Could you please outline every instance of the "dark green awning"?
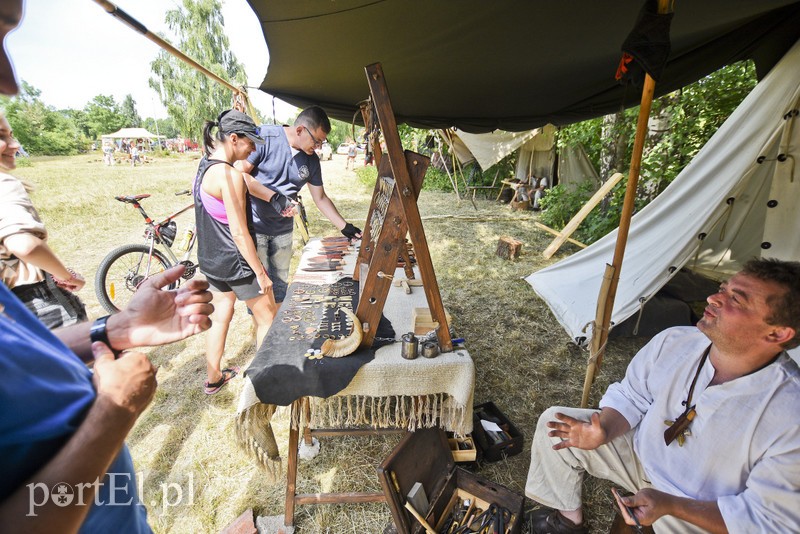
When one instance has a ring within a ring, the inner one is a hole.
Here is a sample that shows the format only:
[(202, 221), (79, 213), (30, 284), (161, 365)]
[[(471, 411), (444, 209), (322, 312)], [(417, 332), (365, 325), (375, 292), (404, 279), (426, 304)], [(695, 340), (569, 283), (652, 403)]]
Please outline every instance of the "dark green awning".
[[(379, 61), (383, 66), (397, 120), (419, 127), (457, 127), (472, 133), (500, 129), (519, 132), (549, 123), (562, 125), (602, 115), (640, 103), (640, 90), (619, 86), (614, 77), (621, 54), (620, 46), (632, 28), (642, 4), (641, 0), (546, 0), (510, 1), (486, 0), (248, 0), (262, 24), (271, 59), (261, 89), (299, 107), (317, 103), (335, 117), (349, 122), (369, 93), (363, 67)], [(672, 51), (663, 76), (656, 85), (657, 96), (678, 89), (727, 64), (746, 58), (754, 59), (761, 77), (800, 36), (800, 2), (784, 0), (677, 0), (671, 32)]]

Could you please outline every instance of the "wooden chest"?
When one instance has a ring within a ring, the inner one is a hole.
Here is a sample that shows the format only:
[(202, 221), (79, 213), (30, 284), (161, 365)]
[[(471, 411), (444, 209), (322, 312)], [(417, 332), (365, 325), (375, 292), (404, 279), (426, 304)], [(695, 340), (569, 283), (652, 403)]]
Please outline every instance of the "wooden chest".
[(494, 483), (461, 468), (456, 467), (445, 432), (439, 429), (423, 429), (407, 434), (378, 468), (378, 475), (398, 533), (403, 534), (425, 533), (425, 529), (406, 507), (406, 497), (417, 482), (421, 483), (429, 504), (428, 510), (417, 510), (437, 533), (446, 523), (454, 507), (463, 504), (465, 499), (471, 501), (473, 506), (486, 511), (492, 504), (509, 510), (502, 533), (518, 534), (522, 523), (523, 497), (498, 484)]

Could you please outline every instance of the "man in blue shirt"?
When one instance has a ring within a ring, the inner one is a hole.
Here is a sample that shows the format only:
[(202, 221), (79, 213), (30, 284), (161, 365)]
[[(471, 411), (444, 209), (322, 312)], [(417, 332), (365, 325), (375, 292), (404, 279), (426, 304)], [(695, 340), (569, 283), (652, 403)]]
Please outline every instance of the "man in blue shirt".
[[(181, 277), (186, 267), (178, 266), (146, 280), (123, 312), (51, 332), (36, 319), (7, 287), (0, 284), (0, 471), (0, 531), (23, 532), (149, 533), (144, 506), (139, 503), (133, 465), (124, 440), (137, 419), (151, 401), (156, 390), (156, 370), (143, 353), (127, 351), (133, 347), (160, 345), (176, 341), (209, 329), (212, 306), (207, 282), (193, 278), (176, 291), (162, 291)], [(0, 1), (0, 43), (22, 18), (22, 0)], [(18, 91), (11, 60), (0, 46), (0, 94), (14, 95)], [(92, 373), (83, 362), (94, 362)]]
[(254, 188), (252, 179), (247, 186), (254, 197), (252, 205), (259, 257), (273, 283), (274, 296), (277, 304), (284, 300), (288, 283), (289, 267), (291, 263), (294, 202), (303, 186), (307, 184), (312, 198), (320, 211), (348, 238), (355, 239), (361, 237), (361, 230), (344, 220), (330, 198), (326, 195), (322, 179), (319, 159), (313, 150), (325, 142), (331, 129), (330, 122), (324, 110), (317, 106), (311, 106), (300, 113), (292, 126), (262, 125), (259, 132), (266, 144), (258, 146), (248, 159), (237, 163), (236, 167), (242, 171), (253, 176), (257, 182)]

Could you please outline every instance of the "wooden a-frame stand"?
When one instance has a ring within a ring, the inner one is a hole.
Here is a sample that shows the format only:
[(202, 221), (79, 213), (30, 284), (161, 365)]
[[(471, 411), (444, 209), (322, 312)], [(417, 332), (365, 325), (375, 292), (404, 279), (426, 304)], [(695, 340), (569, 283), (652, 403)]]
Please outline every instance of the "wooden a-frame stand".
[[(410, 269), (404, 238), (409, 235), (415, 251), (417, 264), (433, 320), (438, 322), (437, 336), (441, 352), (452, 351), (452, 342), (417, 202), (425, 173), (430, 162), (429, 158), (409, 151), (403, 151), (383, 72), (380, 63), (365, 67), (375, 113), (386, 145), (386, 156), (378, 159), (378, 175), (362, 239), (362, 243), (354, 274), (360, 281), (361, 293), (356, 313), (361, 323), (370, 326), (365, 329), (362, 346), (371, 346), (386, 300), (399, 257), (404, 255), (407, 273)], [(376, 156), (381, 150), (375, 150)]]
[[(386, 157), (382, 157), (379, 142), (374, 138), (374, 151), (379, 172), (362, 239), (362, 244), (354, 274), (360, 281), (361, 294), (356, 314), (361, 323), (371, 325), (365, 329), (362, 346), (371, 346), (388, 294), (399, 257), (404, 257), (407, 275), (411, 279), (413, 273), (406, 248), (405, 238), (408, 233), (413, 243), (426, 297), (433, 319), (440, 323), (437, 332), (441, 352), (452, 351), (452, 341), (419, 212), (416, 203), (429, 162), (428, 158), (409, 151), (403, 152), (380, 63), (365, 68), (377, 117), (387, 148)], [(294, 511), (297, 504), (354, 503), (385, 502), (385, 494), (360, 492), (297, 494), (298, 447), (300, 440), (300, 429), (290, 426), (287, 465), (287, 480), (284, 525), (294, 526)], [(291, 404), (292, 420), (299, 419), (299, 411), (303, 412), (307, 425), (303, 432), (303, 439), (307, 445), (312, 445), (312, 436), (341, 436), (345, 435), (366, 436), (402, 432), (403, 429), (354, 428), (340, 429), (312, 429), (308, 423), (310, 416), (309, 398), (302, 398)], [(368, 113), (364, 113), (365, 124), (369, 122)]]

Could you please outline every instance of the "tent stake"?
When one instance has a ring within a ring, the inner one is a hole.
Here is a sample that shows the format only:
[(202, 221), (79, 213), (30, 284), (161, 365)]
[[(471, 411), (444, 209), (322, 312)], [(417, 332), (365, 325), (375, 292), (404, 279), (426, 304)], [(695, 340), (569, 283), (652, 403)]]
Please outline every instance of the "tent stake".
[[(600, 367), (604, 353), (622, 264), (633, 211), (649, 117), (655, 90), (655, 82), (650, 75), (646, 74), (643, 88), (635, 138), (628, 179), (612, 265), (613, 270), (611, 279), (607, 289), (603, 283), (598, 300), (598, 313), (594, 324), (599, 325), (596, 331), (591, 344), (590, 355), (590, 364), (587, 369), (582, 397), (581, 407), (586, 408), (588, 404), (589, 391), (594, 380), (596, 371)], [(669, 0), (658, 0), (658, 13), (663, 14), (668, 12)], [(604, 303), (602, 315), (599, 306), (600, 302)], [(599, 338), (595, 344), (595, 337)]]

